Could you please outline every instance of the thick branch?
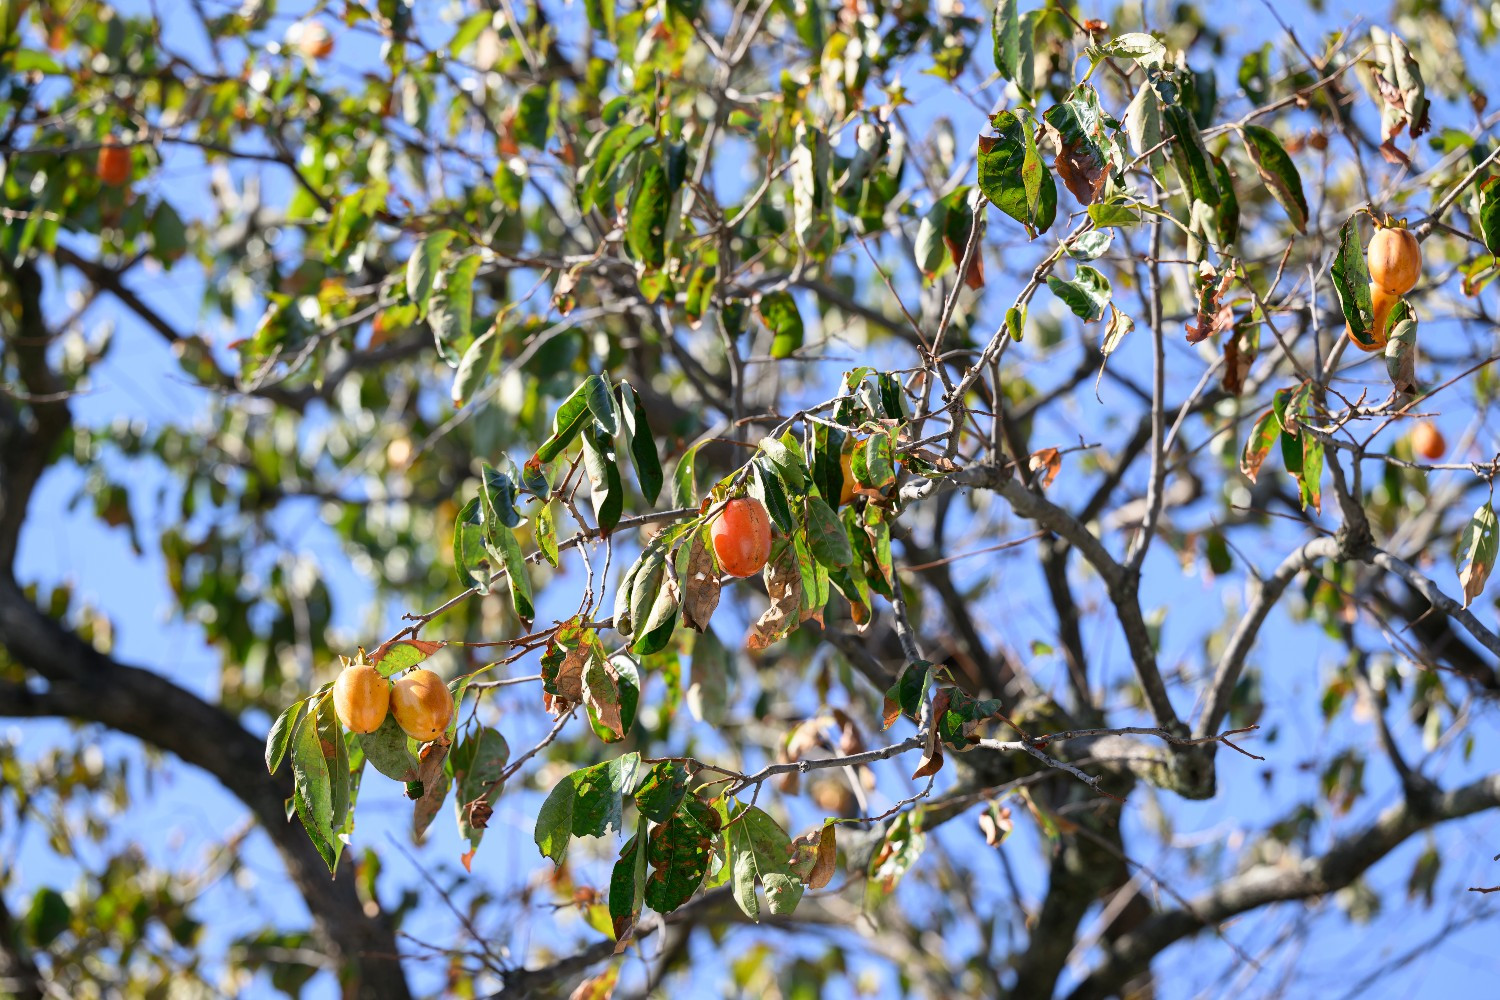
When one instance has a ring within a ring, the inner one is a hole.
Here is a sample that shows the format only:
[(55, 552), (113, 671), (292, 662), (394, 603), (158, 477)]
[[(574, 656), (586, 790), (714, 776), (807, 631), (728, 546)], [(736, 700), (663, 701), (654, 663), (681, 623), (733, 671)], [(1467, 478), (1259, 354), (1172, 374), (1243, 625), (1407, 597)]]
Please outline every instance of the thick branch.
[(410, 995), (400, 966), (392, 928), (382, 919), (365, 916), (350, 870), (334, 881), (303, 830), (286, 819), (285, 804), (293, 789), (288, 769), (273, 777), (265, 772), (262, 743), (225, 712), (153, 672), (120, 664), (101, 654), (35, 607), (11, 580), (0, 581), (0, 643), (15, 661), (49, 680), (44, 694), (13, 687), (0, 688), (0, 715), (38, 716), (55, 714), (98, 723), (136, 737), (209, 772), (252, 811), (279, 850), (288, 871), (351, 985), (350, 995), (365, 1000), (406, 1000)]
[(1224, 882), (1193, 900), (1190, 907), (1166, 911), (1117, 942), (1109, 955), (1070, 995), (1068, 1000), (1098, 1000), (1113, 995), (1123, 983), (1147, 967), (1151, 959), (1173, 943), (1241, 913), (1270, 904), (1326, 895), (1350, 884), (1409, 837), (1436, 824), (1500, 806), (1500, 775), (1491, 775), (1461, 788), (1413, 804), (1405, 800), (1385, 810), (1368, 828), (1334, 842), (1326, 852), (1296, 864), (1259, 866)]

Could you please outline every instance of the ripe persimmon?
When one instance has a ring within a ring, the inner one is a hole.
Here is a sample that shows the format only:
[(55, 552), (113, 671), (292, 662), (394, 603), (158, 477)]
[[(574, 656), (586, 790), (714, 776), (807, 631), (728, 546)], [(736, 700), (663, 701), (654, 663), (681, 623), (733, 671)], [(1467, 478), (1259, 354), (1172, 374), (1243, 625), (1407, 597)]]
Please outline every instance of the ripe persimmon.
[(334, 683), (333, 694), (335, 711), (345, 728), (355, 733), (364, 734), (373, 732), (382, 725), (388, 713), (391, 699), (391, 683), (374, 667), (361, 659), (345, 666)]
[(391, 694), (391, 710), (403, 731), (412, 738), (421, 742), (428, 742), (438, 738), (446, 729), (453, 716), (455, 707), (452, 695), (439, 676), (427, 669), (417, 669), (398, 678), (394, 683)]
[(1411, 445), (1414, 453), (1430, 460), (1441, 459), (1446, 452), (1446, 442), (1440, 430), (1431, 421), (1422, 421), (1414, 429), (1411, 436)]
[(751, 497), (741, 497), (729, 501), (712, 523), (710, 531), (712, 544), (720, 566), (725, 573), (735, 577), (748, 577), (760, 572), (769, 559), (772, 539), (771, 524), (767, 510), (759, 500)]
[(1399, 299), (1399, 295), (1388, 290), (1375, 282), (1371, 282), (1370, 289), (1374, 319), (1372, 334), (1373, 343), (1370, 347), (1361, 343), (1353, 336), (1351, 327), (1346, 322), (1346, 334), (1354, 345), (1367, 352), (1382, 351), (1386, 346), (1388, 339), (1387, 323), (1390, 312)]
[(298, 50), (305, 56), (314, 59), (325, 58), (333, 52), (334, 42), (331, 32), (322, 24), (315, 21), (303, 25), (297, 39)]
[(1377, 229), (1367, 248), (1368, 269), (1373, 282), (1396, 296), (1404, 295), (1413, 289), (1420, 277), (1421, 267), (1420, 245), (1412, 232), (1403, 228), (1387, 227)]
[(129, 181), (132, 170), (130, 150), (120, 144), (114, 136), (106, 136), (102, 141), (102, 145), (98, 152), (97, 175), (103, 184), (113, 187), (123, 186)]

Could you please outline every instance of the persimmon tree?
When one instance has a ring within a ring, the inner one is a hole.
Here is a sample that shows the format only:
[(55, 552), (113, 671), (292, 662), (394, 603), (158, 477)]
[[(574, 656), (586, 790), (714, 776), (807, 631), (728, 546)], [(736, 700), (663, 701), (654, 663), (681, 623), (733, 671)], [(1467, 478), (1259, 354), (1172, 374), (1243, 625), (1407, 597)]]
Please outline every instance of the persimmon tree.
[[(1500, 152), (1484, 90), (1494, 12), (1398, 2), (1389, 23), (1287, 28), (1270, 4), (1231, 40), (1221, 11), (1051, 4), (517, 3), (184, 4), (139, 11), (60, 0), (0, 5), (4, 389), (0, 415), (0, 715), (90, 724), (43, 756), (31, 737), (3, 746), (5, 821), (47, 824), (62, 857), (91, 835), (65, 818), (133, 795), (125, 772), (87, 763), (97, 727), (119, 731), (205, 771), (236, 796), (275, 848), (312, 921), (241, 938), (216, 970), (188, 958), (204, 930), (186, 878), (129, 858), (67, 892), (10, 869), (0, 879), (0, 978), (21, 997), (61, 996), (104, 981), (131, 995), (256, 976), (292, 994), (328, 972), (351, 997), (405, 997), (434, 953), (454, 996), (607, 995), (615, 989), (847, 992), (868, 973), (899, 993), (1032, 998), (1271, 991), (1265, 970), (1291, 936), (1235, 919), (1256, 912), (1313, 932), (1345, 917), (1378, 926), (1381, 900), (1422, 899), (1435, 943), (1482, 915), (1497, 874), (1466, 821), (1500, 805), (1500, 775), (1485, 768), (1496, 692), (1494, 477), (1500, 470), (1491, 282), (1500, 268)], [(128, 540), (221, 660), (214, 701), (111, 651), (119, 620), (20, 557), (68, 516), (29, 502), (52, 478), (76, 483), (76, 503)], [(425, 847), (413, 893), (443, 898), (444, 945), (376, 880), (392, 844), (363, 842), (358, 818), (371, 795), (406, 803), (416, 842), (454, 822), (458, 848)], [(124, 372), (192, 400), (152, 420), (115, 419), (91, 394)], [(307, 550), (288, 512), (309, 510), (340, 551)], [(1209, 799), (1234, 836), (1182, 839)], [(498, 858), (533, 874), (505, 883)], [(375, 595), (355, 608), (346, 579)]]

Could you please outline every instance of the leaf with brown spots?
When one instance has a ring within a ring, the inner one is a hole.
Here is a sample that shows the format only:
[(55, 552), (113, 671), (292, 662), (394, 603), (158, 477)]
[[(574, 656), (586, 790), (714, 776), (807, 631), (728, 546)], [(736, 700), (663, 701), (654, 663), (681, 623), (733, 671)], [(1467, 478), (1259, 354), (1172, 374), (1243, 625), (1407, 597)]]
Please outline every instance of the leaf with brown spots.
[(768, 565), (764, 574), (770, 605), (751, 628), (746, 640), (746, 648), (752, 651), (763, 650), (781, 639), (797, 625), (801, 602), (802, 581), (793, 545), (783, 543), (773, 562)]
[(721, 584), (717, 565), (701, 531), (695, 531), (690, 542), (686, 570), (682, 576), (684, 589), (681, 604), (682, 621), (686, 626), (702, 633), (708, 628), (708, 623), (720, 600)]

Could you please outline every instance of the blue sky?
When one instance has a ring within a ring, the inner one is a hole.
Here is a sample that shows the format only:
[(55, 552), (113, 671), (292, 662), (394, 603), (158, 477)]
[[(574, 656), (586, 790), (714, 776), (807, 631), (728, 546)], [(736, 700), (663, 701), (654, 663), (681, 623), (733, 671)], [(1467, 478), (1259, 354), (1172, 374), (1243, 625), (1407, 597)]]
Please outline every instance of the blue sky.
[[(149, 460), (132, 467), (134, 511), (146, 541), (147, 555), (135, 557), (124, 534), (67, 507), (83, 478), (66, 467), (50, 471), (34, 499), (17, 569), (23, 580), (72, 583), (116, 622), (118, 658), (159, 670), (191, 690), (213, 699), (220, 662), (193, 626), (169, 619), (172, 600), (151, 540), (172, 518), (175, 502), (156, 505), (156, 486), (171, 486)], [(1226, 843), (1312, 794), (1302, 763), (1325, 760), (1350, 741), (1369, 742), (1369, 727), (1346, 721), (1327, 730), (1317, 716), (1317, 693), (1336, 649), (1311, 625), (1294, 625), (1279, 613), (1267, 629), (1256, 659), (1265, 670), (1266, 730), (1279, 736), (1247, 743), (1266, 763), (1221, 753), (1220, 794), (1210, 803), (1163, 801), (1179, 843)], [(139, 842), (154, 863), (183, 872), (198, 871), (210, 850), (244, 822), (244, 810), (211, 779), (171, 758), (157, 764), (147, 792), (145, 758), (134, 741), (109, 735), (100, 744), (107, 758), (132, 760), (138, 793), (111, 833), (112, 846)], [(204, 413), (211, 400), (187, 384), (161, 339), (104, 298), (89, 311), (87, 325), (117, 322), (119, 343), (74, 406), (77, 420), (99, 426), (123, 416), (159, 426), (192, 421)], [(1431, 913), (1403, 906), (1405, 877), (1425, 841), (1415, 838), (1374, 871), (1374, 885), (1393, 888), (1390, 908), (1370, 926), (1353, 925), (1338, 916), (1319, 922), (1292, 995), (1339, 996), (1350, 975), (1440, 929), (1443, 906)], [(409, 844), (409, 805), (392, 782), (368, 781), (360, 794), (356, 843), (381, 853), (385, 898), (423, 882), (420, 869), (451, 886), (462, 848), (447, 808), (421, 848)], [(237, 933), (272, 923), (303, 927), (307, 916), (263, 833), (249, 837), (245, 857), (254, 885), (216, 884), (198, 903), (198, 915), (211, 924), (203, 949), (212, 957)], [(1148, 563), (1148, 578), (1164, 582), (1148, 602), (1166, 610), (1161, 661), (1200, 661), (1203, 625), (1243, 591), (1238, 572), (1227, 583), (1180, 572), (1175, 555), (1159, 546)], [(1482, 923), (1460, 931), (1396, 975), (1372, 985), (1366, 997), (1465, 994), (1500, 970)], [(300, 537), (335, 595), (338, 628), (353, 642), (392, 632), (399, 609), (384, 609), (381, 623), (370, 621), (371, 587), (354, 572), (312, 504), (289, 508), (284, 523), (307, 526)], [(476, 880), (495, 892), (526, 884), (545, 868), (530, 840), (538, 793), (513, 791), (504, 796), (475, 863)], [(1005, 596), (984, 616), (1014, 649), (1052, 639), (1052, 615), (1028, 559), (1007, 560)], [(1484, 816), (1447, 835), (1441, 895), (1493, 909), (1487, 898), (1464, 897), (1463, 886), (1491, 883), (1500, 821)], [(1195, 948), (1179, 948), (1162, 962), (1164, 1000), (1215, 995), (1228, 953), (1207, 938)], [(33, 830), (17, 845), (13, 827), (0, 828), (0, 861), (17, 865), (21, 892), (73, 883), (79, 866), (53, 855)], [(142, 295), (185, 330), (198, 327), (196, 277), (180, 269), (134, 281)], [(205, 189), (206, 173), (189, 152), (174, 150), (165, 167), (144, 183), (188, 210)], [(1102, 408), (1084, 391), (1047, 428), (1062, 442), (1120, 438), (1119, 429), (1097, 426)], [(957, 821), (938, 836), (955, 855), (975, 859), (978, 885), (1003, 886), (997, 857), (982, 851), (971, 821)], [(1039, 891), (1046, 873), (1035, 838), (1024, 819), (1007, 849), (1026, 893)], [(502, 728), (513, 747), (530, 746), (546, 726), (528, 695), (510, 694)], [(1353, 829), (1395, 798), (1390, 776), (1377, 759), (1368, 768), (1372, 794), (1324, 833)], [(453, 917), (430, 893), (404, 929), (441, 945), (453, 941)], [(27, 756), (73, 737), (61, 722), (0, 722), (25, 742)], [(1232, 56), (1276, 37), (1263, 6), (1230, 4), (1244, 26)], [(1275, 913), (1251, 915), (1233, 925), (1232, 936), (1252, 955), (1284, 927)], [(1444, 780), (1455, 783), (1493, 758), (1494, 717), (1476, 719), (1474, 765), (1444, 761)], [(1114, 672), (1127, 669), (1116, 631), (1088, 622), (1084, 630), (1087, 647)], [(1128, 810), (1127, 842), (1149, 852), (1158, 811), (1145, 793)], [(1179, 884), (1198, 885), (1176, 850), (1135, 858)], [(1283, 14), (1310, 44), (1316, 29), (1345, 19), (1338, 7), (1320, 16), (1300, 8)], [(1133, 373), (1146, 371), (1148, 342), (1143, 327), (1110, 363)], [(413, 960), (408, 968), (419, 993), (438, 990), (442, 963)], [(485, 922), (499, 940), (528, 915), (504, 906), (488, 909)], [(574, 595), (557, 589), (543, 593), (539, 621), (566, 614)], [(1196, 353), (1173, 340), (1169, 355), (1173, 371), (1201, 372)], [(901, 767), (886, 767), (880, 792), (893, 800), (909, 793)], [(1280, 972), (1279, 958), (1242, 990), (1247, 997), (1267, 994)], [(334, 71), (351, 73), (369, 53), (341, 44)], [(960, 562), (961, 579), (976, 579), (996, 571), (989, 559)], [(990, 529), (996, 539), (1025, 534), (1030, 527), (1008, 516)], [(177, 49), (200, 52), (202, 40), (185, 28), (168, 36)], [(979, 911), (1009, 906), (1003, 891), (975, 893)], [(978, 127), (978, 111), (949, 107), (959, 131)], [(938, 82), (911, 79), (913, 99), (940, 94)], [(920, 908), (922, 888), (907, 886), (896, 905)], [(793, 809), (793, 827), (817, 819), (804, 799)], [(750, 945), (754, 933), (738, 931), (724, 947), (731, 952)], [(770, 940), (781, 951), (814, 945), (780, 935)], [(333, 998), (335, 985), (324, 976), (308, 995)], [(1284, 550), (1255, 554), (1263, 570), (1272, 566)], [(548, 919), (533, 912), (538, 939), (550, 932)], [(896, 988), (884, 968), (875, 970), (887, 996)], [(245, 996), (270, 996), (269, 984), (258, 981)], [(1220, 90), (1229, 88), (1234, 62), (1226, 59)], [(1184, 523), (1201, 523), (1208, 507), (1184, 515)], [(1452, 593), (1450, 567), (1433, 570)], [(999, 285), (994, 301), (1009, 299), (1016, 289)], [(96, 867), (103, 853), (78, 859), (85, 868)], [(1123, 403), (1105, 382), (1105, 404)], [(251, 714), (245, 724), (262, 728), (270, 720)], [(449, 29), (424, 22), (434, 40)], [(957, 950), (973, 944), (960, 936), (948, 944)], [(809, 398), (824, 398), (823, 386), (809, 386)], [(716, 621), (726, 640), (739, 630)], [(1039, 380), (1059, 367), (1037, 364)], [(1408, 725), (1397, 738), (1419, 741)], [(567, 933), (590, 934), (563, 919)], [(1451, 441), (1460, 428), (1443, 421)], [(1066, 498), (1068, 467), (1059, 482)]]

